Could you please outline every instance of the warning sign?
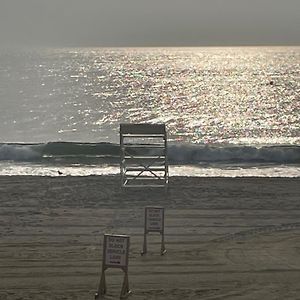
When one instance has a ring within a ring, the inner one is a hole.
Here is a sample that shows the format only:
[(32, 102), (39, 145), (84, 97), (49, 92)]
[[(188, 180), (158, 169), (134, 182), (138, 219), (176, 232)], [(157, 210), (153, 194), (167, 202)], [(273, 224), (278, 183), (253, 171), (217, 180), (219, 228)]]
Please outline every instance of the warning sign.
[(128, 254), (129, 242), (129, 238), (128, 236), (120, 235), (105, 235), (104, 245), (105, 265), (108, 267), (126, 267), (128, 264)]
[(144, 234), (144, 238), (143, 249), (141, 253), (141, 255), (143, 255), (147, 253), (147, 234), (151, 232), (159, 232), (161, 235), (161, 255), (164, 255), (166, 252), (164, 240), (164, 209), (165, 208), (156, 206), (154, 207), (147, 206), (146, 208), (145, 206), (145, 213)]
[(146, 232), (161, 232), (163, 231), (164, 215), (164, 208), (162, 207), (146, 207)]
[(106, 287), (105, 271), (109, 268), (121, 268), (124, 272), (124, 278), (121, 291), (120, 298), (125, 298), (132, 292), (129, 290), (128, 275), (128, 265), (129, 243), (129, 236), (125, 235), (115, 235), (105, 234), (104, 237), (103, 252), (103, 256), (102, 271), (99, 285), (97, 293), (95, 295), (95, 299), (97, 299), (103, 295), (105, 295), (107, 290)]

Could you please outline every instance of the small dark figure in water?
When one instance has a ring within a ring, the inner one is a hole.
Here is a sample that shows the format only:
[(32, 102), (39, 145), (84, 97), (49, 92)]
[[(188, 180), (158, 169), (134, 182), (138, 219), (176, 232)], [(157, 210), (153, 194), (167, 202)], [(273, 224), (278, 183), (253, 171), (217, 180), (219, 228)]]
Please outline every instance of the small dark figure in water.
[(269, 83), (271, 85), (275, 84), (273, 83), (275, 82), (271, 80)]
[(62, 173), (59, 169), (58, 172), (58, 174), (61, 175), (63, 174), (63, 171)]

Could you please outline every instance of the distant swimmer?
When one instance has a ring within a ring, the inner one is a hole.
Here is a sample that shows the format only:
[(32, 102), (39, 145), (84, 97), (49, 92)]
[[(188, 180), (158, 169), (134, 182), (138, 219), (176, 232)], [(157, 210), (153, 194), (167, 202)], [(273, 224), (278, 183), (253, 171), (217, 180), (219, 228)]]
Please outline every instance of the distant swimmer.
[(59, 175), (62, 175), (64, 173), (59, 170), (57, 171)]
[(271, 85), (275, 84), (273, 83), (275, 82), (271, 80), (269, 83)]

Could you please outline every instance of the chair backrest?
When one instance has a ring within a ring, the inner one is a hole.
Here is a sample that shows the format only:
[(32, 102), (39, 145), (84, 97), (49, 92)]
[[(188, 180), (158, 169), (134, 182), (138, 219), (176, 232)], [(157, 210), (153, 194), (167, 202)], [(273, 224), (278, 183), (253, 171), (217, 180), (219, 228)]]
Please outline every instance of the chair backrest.
[(123, 134), (147, 134), (145, 135), (152, 134), (165, 134), (166, 132), (165, 124), (151, 124), (147, 123), (141, 124), (135, 124), (124, 123), (120, 124), (120, 133)]

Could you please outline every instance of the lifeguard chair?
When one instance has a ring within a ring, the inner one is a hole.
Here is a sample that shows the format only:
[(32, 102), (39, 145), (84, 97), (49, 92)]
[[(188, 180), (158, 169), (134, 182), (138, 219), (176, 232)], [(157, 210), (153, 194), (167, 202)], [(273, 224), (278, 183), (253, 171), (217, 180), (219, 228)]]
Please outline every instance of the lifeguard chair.
[(165, 124), (120, 124), (120, 144), (121, 160), (120, 164), (121, 180), (121, 187), (167, 187), (168, 181), (167, 143), (167, 137)]

